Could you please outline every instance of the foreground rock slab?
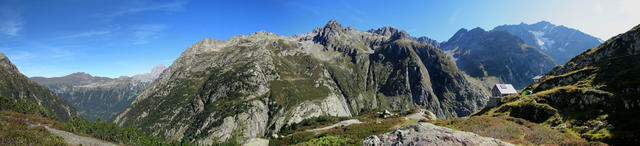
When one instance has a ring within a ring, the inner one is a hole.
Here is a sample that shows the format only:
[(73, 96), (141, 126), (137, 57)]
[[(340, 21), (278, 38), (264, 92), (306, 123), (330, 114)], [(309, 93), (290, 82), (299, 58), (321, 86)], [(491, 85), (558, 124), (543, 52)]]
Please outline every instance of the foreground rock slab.
[(511, 146), (512, 144), (501, 141), (497, 139), (485, 137), (469, 132), (459, 131), (434, 125), (430, 123), (417, 123), (415, 124), (397, 129), (391, 132), (375, 136), (375, 135), (364, 139), (363, 145), (368, 146), (380, 146), (415, 145), (419, 146), (424, 145), (470, 145), (474, 146), (481, 145), (490, 145)]

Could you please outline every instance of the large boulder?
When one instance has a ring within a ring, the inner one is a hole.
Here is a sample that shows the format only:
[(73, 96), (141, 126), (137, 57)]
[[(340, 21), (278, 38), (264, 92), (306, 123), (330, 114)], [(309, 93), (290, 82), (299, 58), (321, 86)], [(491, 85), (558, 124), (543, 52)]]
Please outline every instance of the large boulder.
[(417, 123), (412, 125), (400, 128), (391, 132), (375, 136), (371, 136), (363, 140), (363, 145), (368, 146), (414, 145), (493, 145), (508, 146), (512, 144), (501, 141), (497, 139), (479, 136), (479, 135), (469, 132), (459, 131), (434, 125), (430, 123)]

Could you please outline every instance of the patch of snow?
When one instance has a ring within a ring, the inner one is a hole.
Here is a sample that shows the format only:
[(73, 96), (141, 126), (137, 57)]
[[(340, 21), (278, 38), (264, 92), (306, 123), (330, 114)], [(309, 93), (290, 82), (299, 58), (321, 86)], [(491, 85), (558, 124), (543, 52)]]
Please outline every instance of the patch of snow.
[(548, 47), (553, 45), (556, 42), (553, 40), (549, 39), (545, 37), (544, 38), (545, 33), (540, 31), (530, 31), (532, 30), (528, 31), (534, 35), (536, 39), (536, 43), (542, 47), (539, 49), (546, 50), (547, 50)]
[(534, 34), (535, 37), (537, 41), (537, 44), (540, 46), (544, 45), (544, 42), (540, 39), (544, 34), (544, 32), (536, 31), (528, 31), (533, 34)]
[(551, 45), (555, 44), (555, 41), (544, 37), (542, 37), (542, 39), (545, 43), (545, 45), (549, 46), (553, 46)]

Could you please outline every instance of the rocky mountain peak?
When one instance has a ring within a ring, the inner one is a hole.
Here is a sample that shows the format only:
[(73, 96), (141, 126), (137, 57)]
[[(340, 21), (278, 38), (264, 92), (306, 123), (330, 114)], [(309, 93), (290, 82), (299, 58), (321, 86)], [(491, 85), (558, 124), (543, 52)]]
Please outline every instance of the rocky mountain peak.
[[(457, 66), (471, 76), (481, 78), (491, 76), (499, 77), (502, 82), (513, 84), (517, 88), (521, 88), (530, 83), (530, 78), (543, 73), (551, 69), (555, 64), (551, 58), (534, 47), (528, 47), (516, 36), (505, 31), (499, 30), (486, 31), (481, 28), (475, 28), (467, 32), (464, 28), (460, 30), (450, 39), (441, 45), (442, 50), (455, 50), (451, 53), (456, 60)], [(519, 64), (519, 68), (513, 68), (505, 67), (505, 63)]]
[(198, 43), (203, 44), (212, 44), (214, 41), (212, 38), (206, 37)]
[(332, 19), (324, 26), (323, 27), (319, 27), (313, 30), (313, 33), (322, 34), (334, 33), (338, 33), (344, 31), (346, 31), (345, 27), (344, 27), (339, 23), (336, 20)]
[(551, 25), (555, 25), (549, 22), (550, 21), (543, 20), (534, 24), (538, 24)]
[(547, 21), (541, 21), (534, 24), (530, 24), (522, 23), (518, 25), (503, 25), (495, 27), (492, 31), (496, 31), (501, 30), (506, 31), (520, 38), (525, 43), (530, 46), (535, 46), (554, 59), (555, 62), (559, 64), (563, 64), (576, 55), (585, 50), (596, 47), (601, 43), (601, 39), (592, 36), (575, 29), (553, 24)]
[(385, 27), (379, 28), (374, 30), (374, 29), (369, 30), (368, 32), (381, 35), (384, 36), (390, 37), (393, 41), (394, 39), (407, 38), (411, 38), (411, 36), (404, 31), (393, 27), (387, 26), (383, 26)]
[[(258, 40), (270, 38), (280, 37), (277, 34), (264, 31), (257, 31), (247, 36), (243, 36), (239, 37), (242, 39), (257, 40)], [(230, 39), (232, 40), (235, 38)]]
[(485, 30), (479, 27), (477, 27), (469, 31), (469, 33), (474, 34), (482, 33), (487, 32)]
[(547, 21), (543, 21), (545, 20), (538, 22), (534, 24), (531, 25), (535, 27), (535, 26), (546, 27), (544, 26), (548, 27), (552, 27), (557, 26)]
[(145, 82), (151, 82), (160, 76), (160, 75), (166, 68), (164, 65), (160, 64), (153, 68), (151, 72), (149, 73), (147, 73), (135, 75), (132, 77), (134, 81), (135, 80)]
[(199, 53), (204, 52), (213, 51), (217, 51), (210, 48), (214, 48), (217, 44), (221, 43), (219, 42), (221, 41), (212, 39), (212, 38), (207, 37), (202, 40), (195, 43), (191, 46), (184, 52), (183, 52), (182, 56), (192, 56)]
[(438, 42), (438, 41), (425, 36), (422, 36), (414, 39), (418, 41), (418, 42), (422, 42), (428, 44), (429, 44), (437, 48), (441, 47), (440, 46), (440, 42)]
[(465, 28), (461, 28), (461, 29), (457, 31), (454, 35), (454, 36), (458, 34), (462, 34), (467, 32), (469, 31)]
[(407, 34), (404, 31), (393, 27), (388, 26), (384, 26), (384, 27), (376, 29), (377, 30), (369, 30), (369, 32), (374, 33), (385, 36), (391, 36), (395, 34), (400, 33)]
[(66, 76), (72, 78), (87, 79), (92, 78), (93, 76), (84, 72), (78, 72), (74, 73)]
[[(455, 33), (448, 41), (447, 39), (447, 43), (451, 44), (455, 44), (455, 42), (472, 42), (476, 40), (481, 39), (487, 34), (487, 31), (479, 27), (469, 30), (462, 28)], [(441, 44), (441, 49), (446, 50), (451, 50), (456, 48), (458, 46), (452, 45), (445, 45)], [(476, 47), (471, 47), (474, 48)]]
[[(463, 28), (462, 28), (456, 32), (447, 42), (448, 42), (462, 38), (468, 31), (467, 29)], [(443, 49), (445, 49), (444, 47)]]
[(152, 69), (152, 70), (151, 74), (155, 74), (160, 75), (158, 74), (162, 73), (163, 70), (167, 68), (162, 64), (160, 64), (158, 65)]
[(325, 33), (337, 33), (347, 31), (348, 29), (344, 27), (339, 23), (336, 20), (332, 19), (325, 25), (326, 26), (316, 28), (313, 32), (316, 33), (320, 33), (318, 34)]
[(338, 38), (344, 33), (349, 30), (345, 28), (335, 20), (331, 19), (325, 26), (320, 28), (317, 28), (312, 32), (317, 34), (313, 37), (313, 41), (321, 44), (324, 45), (330, 44), (332, 40), (332, 38)]
[(323, 27), (326, 29), (334, 29), (339, 30), (345, 28), (335, 20), (334, 19), (330, 19), (330, 21)]

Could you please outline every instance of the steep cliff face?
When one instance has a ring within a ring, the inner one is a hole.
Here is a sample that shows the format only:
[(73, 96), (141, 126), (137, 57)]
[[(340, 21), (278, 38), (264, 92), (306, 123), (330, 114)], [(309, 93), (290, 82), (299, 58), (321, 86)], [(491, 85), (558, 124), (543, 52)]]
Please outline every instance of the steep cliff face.
[(119, 113), (123, 111), (136, 97), (140, 93), (149, 86), (154, 79), (158, 77), (165, 68), (162, 64), (154, 68), (151, 73), (142, 74), (131, 77), (124, 76), (117, 78), (112, 78), (92, 76), (85, 73), (76, 73), (61, 77), (46, 78), (42, 77), (33, 77), (31, 79), (41, 85), (50, 89), (58, 96), (62, 98), (72, 105), (79, 113), (82, 118), (92, 121), (97, 119), (106, 120), (111, 120)]
[(554, 63), (553, 59), (541, 52), (538, 48), (526, 45), (516, 36), (504, 31), (491, 31), (487, 32), (480, 28), (476, 28), (469, 31), (465, 29), (461, 29), (451, 38), (440, 46), (445, 50), (451, 50), (459, 68), (471, 76), (476, 78), (497, 77), (503, 82), (513, 84), (518, 90), (531, 83), (531, 78), (537, 75), (541, 75), (553, 68), (556, 64)]
[(417, 41), (402, 31), (389, 27), (368, 31), (358, 31), (351, 27), (344, 27), (332, 20), (326, 26), (318, 28), (309, 33), (287, 37), (265, 32), (259, 32), (246, 36), (237, 36), (224, 41), (214, 40), (207, 38), (191, 46), (148, 88), (122, 113), (114, 121), (120, 125), (141, 127), (145, 131), (155, 135), (207, 144), (217, 140), (226, 141), (234, 131), (242, 132), (245, 137), (269, 136), (276, 133), (285, 125), (299, 122), (305, 119), (322, 115), (341, 116), (353, 116), (366, 111), (382, 109), (407, 109), (417, 107), (424, 107), (434, 112), (437, 116), (448, 118), (468, 115), (485, 105), (488, 93), (463, 73), (437, 48)]
[(524, 97), (513, 97), (503, 100), (501, 106), (488, 110), (483, 114), (494, 115), (507, 115), (526, 119), (534, 122), (543, 123), (559, 130), (573, 132), (586, 139), (621, 145), (640, 142), (638, 138), (640, 131), (636, 128), (640, 119), (637, 115), (640, 111), (640, 69), (637, 65), (640, 61), (640, 25), (605, 42), (599, 46), (581, 53), (563, 66), (557, 67), (548, 73), (546, 79), (540, 83), (531, 85), (525, 89), (532, 90), (535, 94)]
[(17, 68), (10, 61), (4, 54), (0, 53), (0, 97), (4, 97), (34, 103), (45, 108), (54, 115), (57, 119), (62, 121), (66, 121), (70, 120), (73, 116), (77, 116), (75, 109), (68, 105), (68, 103), (54, 94), (46, 88), (39, 85), (32, 81), (28, 78), (19, 72)]

